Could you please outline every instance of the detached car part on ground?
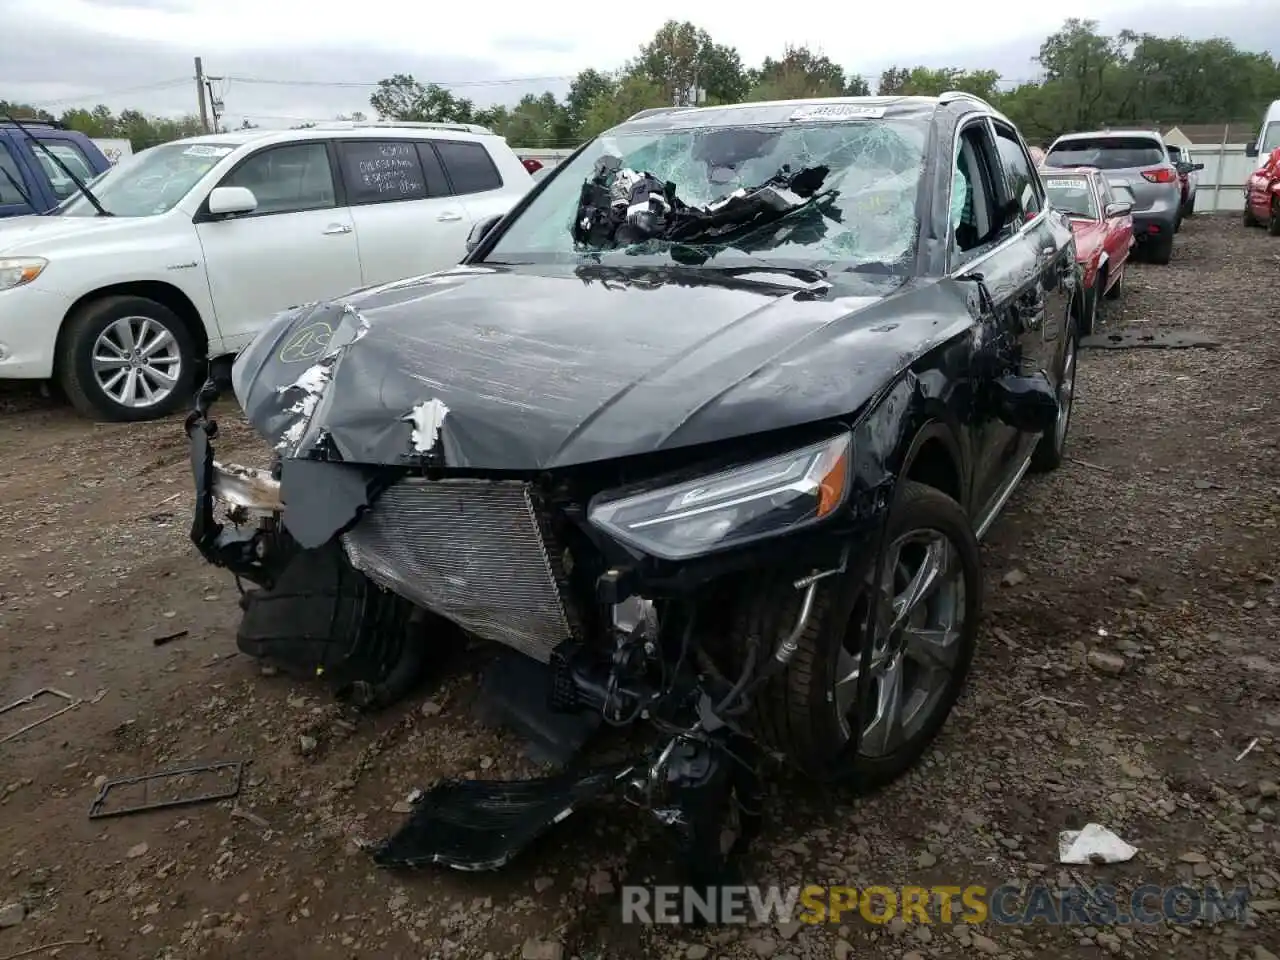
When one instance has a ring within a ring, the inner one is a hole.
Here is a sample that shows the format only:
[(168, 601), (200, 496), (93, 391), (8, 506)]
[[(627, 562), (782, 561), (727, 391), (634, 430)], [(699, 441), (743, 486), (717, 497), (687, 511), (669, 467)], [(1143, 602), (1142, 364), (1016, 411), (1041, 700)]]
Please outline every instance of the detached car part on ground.
[[(459, 630), (506, 650), (485, 672), (485, 694), (560, 765), (546, 780), (442, 783), (420, 798), (407, 825), (374, 853), (380, 863), (496, 868), (587, 799), (621, 796), (672, 828), (696, 877), (722, 877), (760, 821), (760, 778), (776, 760), (811, 778), (871, 789), (905, 772), (936, 736), (961, 691), (974, 652), (983, 585), (977, 544), (1028, 468), (1060, 464), (1071, 413), (1081, 292), (1071, 229), (1049, 204), (1015, 128), (983, 101), (957, 93), (939, 98), (861, 98), (648, 111), (583, 146), (499, 221), (478, 224), (462, 266), (284, 313), (204, 389), (187, 423), (198, 498), (192, 536), (206, 558), (258, 586), (245, 594), (239, 647), (304, 676), (324, 675), (339, 694), (370, 708), (402, 697)], [(211, 405), (229, 381), (250, 422), (276, 449), (270, 471), (223, 465), (214, 459)], [(326, 331), (324, 355), (300, 359), (318, 330)], [(734, 823), (740, 845), (721, 846), (724, 825)]]

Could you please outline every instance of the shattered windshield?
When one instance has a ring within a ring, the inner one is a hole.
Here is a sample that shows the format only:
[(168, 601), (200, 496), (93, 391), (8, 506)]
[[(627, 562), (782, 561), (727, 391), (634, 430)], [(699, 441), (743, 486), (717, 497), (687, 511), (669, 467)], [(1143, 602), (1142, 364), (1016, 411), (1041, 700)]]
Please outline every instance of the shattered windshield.
[(749, 259), (843, 268), (873, 265), (899, 269), (914, 255), (919, 228), (917, 208), (928, 127), (923, 119), (877, 119), (626, 132), (602, 135), (563, 167), (489, 251), (485, 261), (511, 263), (624, 263), (633, 257), (691, 264)]
[[(141, 217), (158, 215), (167, 212), (183, 199), (203, 176), (235, 148), (229, 145), (180, 142), (146, 149), (110, 168), (90, 184), (93, 193), (108, 212), (118, 217)], [(77, 191), (55, 211), (60, 216), (97, 216), (97, 210)]]

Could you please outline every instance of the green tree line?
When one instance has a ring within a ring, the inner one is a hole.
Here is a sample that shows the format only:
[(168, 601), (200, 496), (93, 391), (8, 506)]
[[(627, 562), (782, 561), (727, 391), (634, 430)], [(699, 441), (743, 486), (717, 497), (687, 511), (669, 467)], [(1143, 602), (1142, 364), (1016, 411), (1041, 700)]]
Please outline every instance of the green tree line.
[[(958, 89), (986, 98), (1012, 118), (1031, 142), (1046, 142), (1062, 132), (1108, 125), (1169, 125), (1258, 120), (1266, 104), (1280, 97), (1280, 65), (1268, 52), (1248, 52), (1221, 38), (1198, 41), (1125, 30), (1112, 36), (1100, 33), (1096, 21), (1072, 18), (1044, 40), (1035, 59), (1039, 78), (1010, 84), (995, 70), (966, 70), (953, 67), (892, 66), (879, 74), (876, 94), (931, 95)], [(517, 104), (481, 107), (441, 86), (419, 82), (410, 74), (395, 74), (378, 82), (369, 104), (381, 120), (479, 123), (503, 134), (514, 147), (572, 147), (645, 108), (694, 103), (714, 104), (872, 93), (867, 77), (803, 46), (786, 48), (778, 59), (767, 58), (757, 67), (745, 66), (735, 48), (716, 43), (709, 33), (691, 22), (667, 21), (619, 71), (584, 70), (577, 75), (563, 101), (549, 92), (525, 95)], [(57, 117), (34, 106), (0, 100), (0, 111), (52, 120), (95, 137), (128, 137), (135, 150), (202, 132), (198, 117), (160, 118), (127, 109), (116, 115), (107, 107), (67, 110)]]

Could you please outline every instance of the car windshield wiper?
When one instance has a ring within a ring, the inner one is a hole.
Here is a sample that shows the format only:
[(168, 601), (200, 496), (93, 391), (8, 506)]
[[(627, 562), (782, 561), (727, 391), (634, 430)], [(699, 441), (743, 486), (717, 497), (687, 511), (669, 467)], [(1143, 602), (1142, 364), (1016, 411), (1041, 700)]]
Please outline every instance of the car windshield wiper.
[(95, 209), (100, 216), (115, 216), (106, 210), (97, 198), (87, 186), (75, 173), (40, 140), (10, 114), (5, 114), (5, 118), (11, 123), (60, 168), (62, 172), (69, 177), (81, 193)]

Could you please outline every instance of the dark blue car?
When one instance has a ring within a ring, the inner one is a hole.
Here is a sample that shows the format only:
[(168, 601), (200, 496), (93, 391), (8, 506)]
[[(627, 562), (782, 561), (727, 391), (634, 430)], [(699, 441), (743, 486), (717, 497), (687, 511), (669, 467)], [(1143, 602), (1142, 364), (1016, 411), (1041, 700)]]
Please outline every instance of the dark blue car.
[(0, 218), (48, 212), (77, 190), (75, 183), (51, 156), (56, 157), (83, 183), (95, 178), (110, 167), (110, 161), (90, 138), (82, 133), (65, 129), (55, 123), (19, 120), (23, 129), (0, 119)]

